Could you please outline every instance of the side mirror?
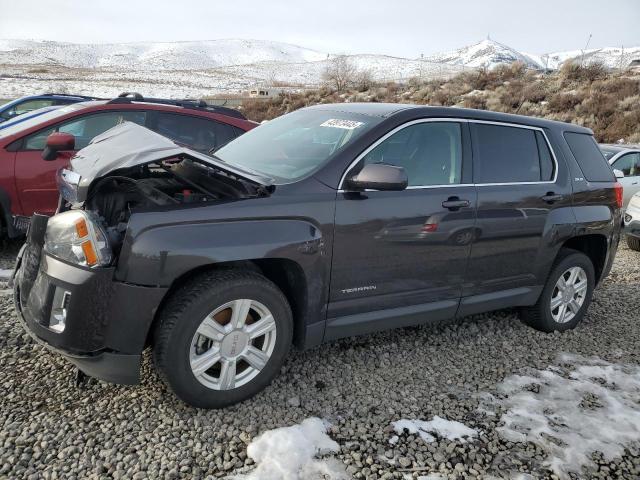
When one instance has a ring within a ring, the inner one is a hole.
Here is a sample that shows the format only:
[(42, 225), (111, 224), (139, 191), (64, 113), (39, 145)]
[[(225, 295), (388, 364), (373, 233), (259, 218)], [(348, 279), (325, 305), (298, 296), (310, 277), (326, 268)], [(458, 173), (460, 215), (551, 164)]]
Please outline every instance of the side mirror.
[(405, 171), (402, 167), (382, 163), (366, 164), (360, 172), (346, 180), (346, 185), (348, 189), (359, 191), (367, 189), (385, 191), (398, 191), (406, 189), (408, 185), (408, 178)]
[(620, 179), (625, 177), (624, 172), (618, 169), (614, 169), (613, 171), (616, 179)]
[(42, 158), (47, 161), (51, 161), (56, 159), (58, 155), (58, 152), (68, 150), (74, 150), (75, 146), (75, 137), (69, 133), (55, 132), (47, 136), (46, 146), (42, 153)]

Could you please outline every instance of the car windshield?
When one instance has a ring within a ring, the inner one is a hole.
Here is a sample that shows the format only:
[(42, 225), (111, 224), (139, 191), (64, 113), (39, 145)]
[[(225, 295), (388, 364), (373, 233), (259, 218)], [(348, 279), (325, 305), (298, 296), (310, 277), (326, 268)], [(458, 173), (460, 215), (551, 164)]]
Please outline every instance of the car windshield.
[[(63, 116), (84, 106), (80, 103), (70, 105), (59, 108), (46, 107), (25, 114), (31, 117), (25, 120), (23, 116), (18, 116), (1, 124), (0, 125), (0, 138), (4, 138), (37, 125)], [(49, 110), (44, 113), (40, 114), (40, 110)]]
[(238, 167), (251, 170), (272, 178), (278, 183), (290, 183), (311, 175), (327, 162), (331, 157), (382, 120), (382, 118), (343, 112), (318, 110), (313, 109), (294, 112), (268, 122), (244, 134), (218, 150), (215, 155), (225, 162)]

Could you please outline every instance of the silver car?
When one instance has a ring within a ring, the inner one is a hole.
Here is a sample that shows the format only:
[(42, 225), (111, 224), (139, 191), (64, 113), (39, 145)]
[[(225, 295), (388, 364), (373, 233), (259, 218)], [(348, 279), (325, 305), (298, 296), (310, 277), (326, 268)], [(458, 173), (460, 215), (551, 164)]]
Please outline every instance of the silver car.
[(639, 192), (632, 196), (624, 215), (626, 240), (629, 247), (634, 250), (640, 251), (640, 192)]
[(632, 196), (636, 193), (640, 191), (640, 146), (636, 145), (616, 145), (600, 144), (600, 149), (609, 162), (613, 169), (623, 173), (625, 176), (617, 179), (623, 185), (623, 204), (626, 209)]

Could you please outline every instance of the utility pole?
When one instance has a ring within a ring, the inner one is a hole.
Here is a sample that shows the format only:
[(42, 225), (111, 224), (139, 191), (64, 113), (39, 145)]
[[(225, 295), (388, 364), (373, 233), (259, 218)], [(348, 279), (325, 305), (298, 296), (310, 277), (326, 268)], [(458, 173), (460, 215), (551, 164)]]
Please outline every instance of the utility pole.
[(624, 65), (624, 45), (622, 45), (621, 48), (620, 65), (620, 71), (622, 72), (624, 68), (623, 63)]
[(582, 67), (584, 64), (584, 60), (585, 52), (587, 49), (589, 44), (592, 37), (592, 34), (590, 33), (587, 41), (583, 50), (582, 51), (581, 61), (580, 66)]

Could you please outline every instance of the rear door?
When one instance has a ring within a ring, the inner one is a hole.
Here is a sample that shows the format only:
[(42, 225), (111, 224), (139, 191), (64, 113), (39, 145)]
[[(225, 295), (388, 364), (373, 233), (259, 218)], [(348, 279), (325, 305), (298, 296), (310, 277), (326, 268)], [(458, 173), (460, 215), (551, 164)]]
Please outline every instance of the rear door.
[(625, 208), (632, 196), (640, 190), (640, 152), (626, 153), (616, 160), (612, 165), (613, 168), (621, 171), (625, 174), (624, 178), (617, 180), (623, 185), (623, 200)]
[[(22, 215), (29, 216), (36, 212), (51, 215), (56, 211), (58, 200), (58, 192), (55, 179), (57, 170), (68, 165), (70, 159), (76, 151), (86, 146), (93, 138), (116, 125), (125, 121), (130, 121), (143, 125), (145, 124), (146, 111), (109, 111), (83, 115), (44, 129), (23, 138), (16, 155), (14, 168), (16, 187), (22, 211)], [(44, 161), (41, 155), (46, 143), (47, 136), (55, 131), (73, 134), (75, 138), (75, 151), (70, 151), (60, 152), (58, 158), (52, 161)]]
[(538, 277), (539, 266), (545, 264), (549, 260), (539, 258), (544, 251), (541, 247), (553, 232), (544, 229), (553, 210), (571, 205), (571, 186), (566, 169), (560, 169), (544, 131), (538, 128), (488, 122), (470, 121), (473, 149), (474, 179), (478, 192), (477, 223), (477, 235), (472, 246), (463, 296), (461, 304), (460, 315), (467, 315), (486, 308), (488, 302), (495, 302), (496, 309), (502, 307), (501, 301), (512, 305), (517, 296), (525, 296), (533, 291), (534, 287), (542, 284), (544, 279)]
[(470, 184), (471, 172), (468, 132), (465, 122), (426, 120), (411, 123), (386, 136), (367, 150), (351, 171), (355, 172), (366, 163), (385, 163), (404, 167), (410, 186), (404, 191), (369, 191), (361, 192), (339, 191), (337, 197), (327, 337), (331, 338), (361, 332), (362, 322), (373, 322), (374, 328), (389, 328), (409, 323), (452, 317), (457, 309), (474, 232), (476, 189)]

